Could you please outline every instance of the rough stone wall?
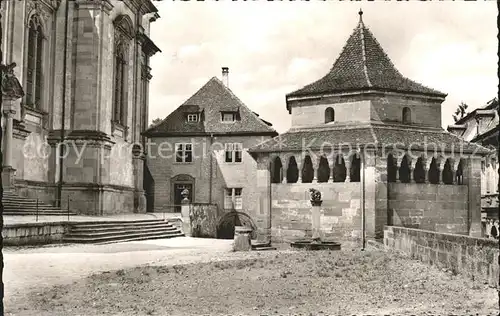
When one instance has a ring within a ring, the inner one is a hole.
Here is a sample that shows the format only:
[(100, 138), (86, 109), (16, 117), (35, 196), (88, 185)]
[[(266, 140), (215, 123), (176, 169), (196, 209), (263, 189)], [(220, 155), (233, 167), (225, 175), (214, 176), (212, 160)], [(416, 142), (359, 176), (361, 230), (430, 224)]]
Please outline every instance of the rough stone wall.
[(499, 266), (498, 262), (499, 250), (498, 241), (453, 234), (448, 234), (408, 228), (388, 226), (384, 232), (384, 243), (387, 248), (398, 250), (410, 255), (414, 258), (438, 267), (452, 270), (454, 272), (462, 274), (486, 282), (491, 286), (498, 287), (499, 283)]
[(407, 96), (385, 95), (385, 96), (372, 99), (371, 114), (371, 121), (393, 122), (402, 123), (402, 112), (404, 107), (410, 108), (411, 112), (411, 119), (412, 125), (428, 126), (430, 127), (441, 128), (441, 101), (437, 101), (429, 100)]
[(220, 218), (219, 210), (217, 205), (211, 204), (190, 204), (190, 213), (191, 231), (192, 237), (217, 238), (217, 225)]
[(421, 229), (445, 233), (468, 234), (467, 222), (468, 206), (468, 186), (462, 185), (426, 184), (408, 183), (388, 183), (388, 201), (390, 221), (393, 225), (398, 226)]
[(366, 94), (357, 96), (333, 96), (309, 100), (304, 100), (290, 101), (289, 103), (292, 108), (292, 127), (311, 126), (324, 124), (324, 112), (327, 107), (332, 107), (335, 111), (335, 121), (342, 122), (361, 122), (376, 121), (402, 123), (402, 111), (405, 106), (411, 109), (412, 124), (417, 125), (441, 128), (441, 101), (437, 101), (423, 98), (417, 98), (406, 95), (392, 95), (388, 94), (384, 95)]
[[(259, 136), (218, 136), (213, 142), (211, 146), (209, 137), (179, 137), (151, 138), (147, 160), (148, 167), (154, 180), (155, 211), (173, 211), (173, 196), (172, 178), (178, 175), (188, 175), (194, 178), (194, 198), (193, 203), (208, 203), (217, 204), (222, 209), (224, 205), (224, 188), (242, 188), (242, 196), (243, 212), (255, 208), (256, 201), (253, 194), (256, 181), (256, 163), (248, 153), (243, 150), (242, 163), (226, 163), (224, 159), (224, 143), (242, 143), (245, 149), (262, 140)], [(175, 163), (175, 143), (193, 143), (193, 163)], [(209, 200), (210, 176), (210, 147), (215, 153), (212, 160), (212, 201)]]
[(297, 183), (295, 184), (272, 184), (272, 234), (274, 238), (285, 240), (308, 237), (312, 236), (311, 211), (311, 206), (308, 192), (309, 188), (314, 188), (321, 191), (323, 200), (322, 207), (323, 213), (321, 217), (321, 230), (325, 237), (331, 236), (349, 238), (361, 238), (362, 230), (361, 198), (360, 183)]

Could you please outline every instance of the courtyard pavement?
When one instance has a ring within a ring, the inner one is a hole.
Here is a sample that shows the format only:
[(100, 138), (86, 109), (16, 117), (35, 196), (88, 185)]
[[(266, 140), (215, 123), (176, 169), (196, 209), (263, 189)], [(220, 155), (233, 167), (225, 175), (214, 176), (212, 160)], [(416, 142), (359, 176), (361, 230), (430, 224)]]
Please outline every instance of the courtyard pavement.
[(53, 245), (41, 247), (8, 247), (3, 249), (5, 265), (3, 277), (5, 284), (5, 301), (8, 311), (8, 305), (18, 299), (22, 300), (24, 295), (33, 291), (41, 293), (47, 287), (62, 284), (69, 284), (78, 279), (97, 273), (134, 267), (144, 265), (157, 265), (166, 266), (170, 265), (213, 261), (260, 257), (275, 254), (275, 251), (255, 252), (232, 252), (232, 240), (208, 239), (185, 237), (117, 243), (102, 245)]

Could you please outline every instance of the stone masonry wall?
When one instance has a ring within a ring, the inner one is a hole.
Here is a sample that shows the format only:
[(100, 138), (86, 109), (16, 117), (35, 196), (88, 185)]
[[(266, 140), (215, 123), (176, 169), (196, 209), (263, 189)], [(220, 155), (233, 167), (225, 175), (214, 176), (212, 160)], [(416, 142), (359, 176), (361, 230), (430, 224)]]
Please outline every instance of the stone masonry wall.
[(498, 287), (499, 273), (498, 256), (499, 258), (499, 249), (498, 241), (461, 235), (440, 233), (423, 230), (389, 226), (384, 230), (384, 244), (387, 248), (398, 250), (410, 255), (414, 258), (438, 267), (452, 270), (457, 273), (463, 274), (478, 280), (482, 280), (489, 283), (490, 286)]
[(361, 192), (360, 191), (360, 183), (297, 183), (295, 184), (272, 184), (272, 236), (278, 239), (285, 240), (309, 237), (312, 235), (311, 212), (311, 207), (309, 199), (309, 188), (315, 188), (321, 192), (323, 201), (322, 208), (323, 212), (321, 218), (321, 228), (323, 236), (327, 237), (331, 236), (349, 238), (356, 238), (360, 237), (362, 233), (361, 229), (362, 223), (360, 203)]
[(468, 234), (468, 189), (466, 185), (458, 185), (403, 183), (388, 183), (388, 206), (389, 218), (388, 222), (395, 226), (423, 229), (437, 232), (463, 234)]

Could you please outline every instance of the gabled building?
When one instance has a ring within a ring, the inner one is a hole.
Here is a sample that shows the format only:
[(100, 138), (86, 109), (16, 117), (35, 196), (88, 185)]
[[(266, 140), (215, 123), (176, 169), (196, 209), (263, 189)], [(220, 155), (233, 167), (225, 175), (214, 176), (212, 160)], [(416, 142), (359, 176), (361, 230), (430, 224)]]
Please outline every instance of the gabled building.
[(372, 33), (365, 25), (360, 11), (359, 22), (330, 70), (320, 79), (286, 96), (286, 106), (291, 116), (292, 125), (289, 131), (248, 150), (258, 163), (258, 182), (264, 184), (256, 188), (257, 208), (249, 210), (262, 235), (282, 238), (303, 237), (311, 234), (311, 217), (308, 190), (314, 188), (322, 192), (323, 201), (322, 234), (353, 238), (382, 238), (385, 224), (436, 231), (481, 236), (480, 178), (481, 160), (489, 151), (480, 145), (464, 141), (459, 137), (443, 130), (441, 126), (441, 105), (447, 95), (406, 78), (397, 70)]
[(162, 122), (147, 130), (144, 134), (148, 139), (148, 149), (145, 185), (147, 189), (149, 211), (163, 211), (167, 212), (180, 211), (182, 189), (187, 189), (190, 193), (189, 198), (192, 203), (202, 203), (217, 204), (220, 210), (241, 210), (251, 207), (254, 202), (253, 197), (248, 194), (251, 186), (255, 185), (256, 162), (247, 154), (246, 149), (277, 135), (271, 124), (250, 110), (228, 87), (228, 68), (223, 67), (222, 80), (215, 77), (211, 79), (186, 101), (165, 118)]
[(449, 125), (447, 130), (468, 141), (480, 144), (485, 147), (491, 149), (491, 153), (482, 160), (481, 167), (481, 192), (482, 218), (483, 234), (488, 237), (491, 231), (491, 227), (494, 221), (498, 221), (499, 193), (498, 183), (499, 177), (498, 154), (499, 138), (499, 103), (496, 97), (480, 108), (476, 109), (457, 121), (454, 125)]

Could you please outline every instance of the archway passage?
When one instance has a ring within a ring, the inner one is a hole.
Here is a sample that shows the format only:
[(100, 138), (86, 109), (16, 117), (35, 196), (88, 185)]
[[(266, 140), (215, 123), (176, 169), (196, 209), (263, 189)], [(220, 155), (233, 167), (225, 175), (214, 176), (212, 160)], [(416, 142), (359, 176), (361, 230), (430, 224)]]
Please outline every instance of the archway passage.
[(444, 165), (442, 173), (442, 180), (444, 184), (453, 184), (453, 173), (450, 160), (451, 159), (447, 159)]
[(302, 171), (302, 183), (312, 183), (312, 181), (314, 177), (314, 170), (311, 158), (307, 155), (304, 160), (304, 163)]
[(324, 157), (321, 157), (320, 159), (318, 171), (318, 182), (322, 183), (324, 182), (328, 182), (330, 174), (330, 169), (328, 164), (328, 160)]
[(274, 160), (273, 166), (272, 179), (272, 183), (281, 183), (282, 181), (282, 163), (280, 158), (278, 157), (277, 156)]
[(414, 172), (413, 171), (414, 181), (417, 183), (425, 183), (425, 170), (423, 161), (421, 157), (419, 157), (416, 162)]
[(405, 155), (402, 159), (400, 168), (399, 169), (399, 179), (401, 183), (410, 183), (410, 170), (407, 156)]
[(217, 239), (234, 239), (235, 226), (243, 226), (248, 227), (253, 229), (252, 236), (251, 234), (252, 239), (256, 239), (257, 235), (256, 227), (250, 217), (246, 214), (242, 212), (232, 211), (231, 212), (224, 214), (219, 221), (217, 227)]
[(392, 154), (389, 154), (387, 160), (387, 176), (388, 182), (396, 182), (397, 180), (397, 163), (395, 159)]
[(298, 180), (298, 176), (299, 172), (297, 164), (294, 156), (292, 156), (289, 161), (287, 171), (286, 178), (287, 176), (287, 183), (296, 183)]
[(434, 184), (439, 184), (439, 170), (437, 166), (437, 162), (435, 158), (432, 158), (431, 165), (430, 163), (428, 174), (429, 183)]
[(335, 160), (333, 175), (333, 178), (334, 182), (345, 182), (346, 176), (346, 170), (344, 158), (340, 155), (338, 155)]
[(357, 154), (352, 157), (350, 173), (350, 181), (353, 182), (360, 182), (360, 174), (361, 168), (360, 170), (361, 164), (360, 156)]

